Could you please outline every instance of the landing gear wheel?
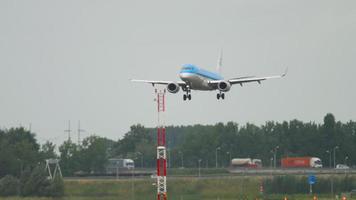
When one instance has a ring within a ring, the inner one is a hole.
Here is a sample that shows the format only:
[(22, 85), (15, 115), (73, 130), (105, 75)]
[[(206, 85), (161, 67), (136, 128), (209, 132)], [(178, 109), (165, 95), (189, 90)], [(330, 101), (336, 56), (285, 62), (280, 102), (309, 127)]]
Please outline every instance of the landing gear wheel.
[(189, 100), (191, 100), (191, 94), (189, 94), (188, 97)]
[(223, 99), (225, 98), (225, 94), (223, 92), (221, 95), (222, 100)]
[(217, 97), (217, 99), (220, 99), (220, 94), (218, 92)]
[(183, 96), (183, 97), (184, 102), (187, 98), (187, 95), (185, 93)]

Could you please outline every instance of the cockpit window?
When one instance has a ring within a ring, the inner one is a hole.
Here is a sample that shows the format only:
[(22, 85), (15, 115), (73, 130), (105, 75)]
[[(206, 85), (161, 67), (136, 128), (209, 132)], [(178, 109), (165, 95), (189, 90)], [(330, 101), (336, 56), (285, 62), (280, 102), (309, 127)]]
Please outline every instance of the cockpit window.
[(194, 65), (190, 64), (185, 64), (184, 66), (183, 64), (182, 70), (186, 70), (189, 71), (197, 69), (196, 68)]

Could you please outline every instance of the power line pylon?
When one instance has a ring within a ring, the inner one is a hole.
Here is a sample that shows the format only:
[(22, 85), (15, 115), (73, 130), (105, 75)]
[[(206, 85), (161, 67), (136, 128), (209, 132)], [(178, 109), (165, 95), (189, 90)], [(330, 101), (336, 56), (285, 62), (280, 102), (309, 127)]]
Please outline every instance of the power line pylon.
[(66, 132), (68, 133), (68, 141), (71, 141), (71, 133), (70, 120), (68, 122), (68, 129), (63, 131)]
[(81, 145), (81, 132), (85, 132), (85, 130), (83, 129), (81, 129), (80, 119), (78, 122), (78, 128), (77, 132), (78, 136), (78, 145)]

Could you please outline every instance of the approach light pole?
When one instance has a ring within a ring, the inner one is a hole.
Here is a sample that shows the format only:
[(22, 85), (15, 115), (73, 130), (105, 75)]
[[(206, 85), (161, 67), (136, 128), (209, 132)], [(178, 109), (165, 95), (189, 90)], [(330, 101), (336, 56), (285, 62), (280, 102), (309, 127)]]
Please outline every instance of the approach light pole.
[(216, 168), (218, 168), (218, 150), (222, 149), (219, 147), (217, 147), (216, 150), (215, 154), (216, 152)]
[(334, 158), (333, 162), (334, 160), (334, 169), (336, 166), (336, 151), (339, 147), (340, 146), (336, 146), (333, 148)]

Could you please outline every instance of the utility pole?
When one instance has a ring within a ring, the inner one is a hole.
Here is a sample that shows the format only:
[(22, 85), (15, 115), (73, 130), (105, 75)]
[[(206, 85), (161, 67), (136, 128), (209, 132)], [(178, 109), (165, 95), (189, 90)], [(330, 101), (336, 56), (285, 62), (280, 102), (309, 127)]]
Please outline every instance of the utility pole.
[(70, 120), (68, 122), (68, 129), (63, 131), (66, 132), (68, 133), (68, 141), (71, 141), (71, 133)]
[(86, 130), (81, 129), (80, 119), (78, 122), (78, 131), (77, 129), (78, 135), (78, 145), (82, 144), (81, 143), (81, 132), (83, 132)]

